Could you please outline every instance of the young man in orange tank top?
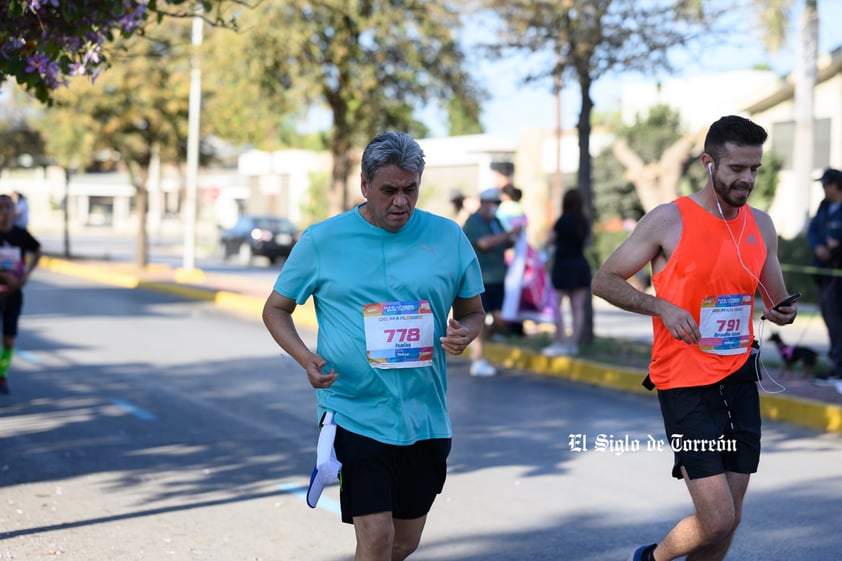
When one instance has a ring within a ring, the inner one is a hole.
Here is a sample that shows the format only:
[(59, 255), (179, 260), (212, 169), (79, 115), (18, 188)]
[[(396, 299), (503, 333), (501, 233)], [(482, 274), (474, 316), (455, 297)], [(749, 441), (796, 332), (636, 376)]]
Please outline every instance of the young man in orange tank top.
[[(777, 254), (777, 233), (769, 215), (746, 204), (755, 182), (767, 134), (763, 128), (743, 117), (724, 116), (710, 126), (700, 160), (709, 175), (704, 188), (696, 193), (656, 207), (640, 220), (634, 231), (593, 276), (592, 293), (621, 308), (652, 317), (654, 337), (650, 378), (658, 390), (664, 423), (675, 454), (673, 476), (684, 479), (695, 506), (695, 513), (678, 522), (659, 543), (638, 547), (628, 561), (667, 561), (686, 556), (688, 561), (720, 561), (725, 557), (741, 518), (743, 500), (751, 474), (757, 471), (760, 451), (760, 419), (758, 389), (753, 376), (741, 377), (731, 373), (755, 372), (752, 354), (754, 297), (760, 290), (765, 318), (778, 325), (793, 323), (796, 313), (795, 304), (773, 308), (788, 295)], [(655, 296), (639, 291), (626, 281), (650, 262)]]

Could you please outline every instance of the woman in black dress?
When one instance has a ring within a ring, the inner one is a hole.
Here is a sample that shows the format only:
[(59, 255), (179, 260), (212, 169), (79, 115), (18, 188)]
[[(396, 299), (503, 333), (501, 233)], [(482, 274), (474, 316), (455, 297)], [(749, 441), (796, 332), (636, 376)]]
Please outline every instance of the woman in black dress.
[[(554, 342), (543, 350), (543, 354), (549, 356), (574, 355), (578, 353), (578, 348), (584, 325), (584, 308), (591, 281), (591, 271), (590, 266), (584, 254), (584, 248), (590, 233), (590, 223), (584, 212), (584, 200), (580, 191), (572, 188), (565, 193), (562, 204), (562, 212), (549, 235), (548, 246), (555, 246), (555, 251), (551, 273), (551, 281), (557, 293), (559, 305), (558, 317)], [(569, 302), (572, 321), (572, 329), (569, 336), (565, 333), (564, 318), (562, 311), (563, 302), (566, 297)]]

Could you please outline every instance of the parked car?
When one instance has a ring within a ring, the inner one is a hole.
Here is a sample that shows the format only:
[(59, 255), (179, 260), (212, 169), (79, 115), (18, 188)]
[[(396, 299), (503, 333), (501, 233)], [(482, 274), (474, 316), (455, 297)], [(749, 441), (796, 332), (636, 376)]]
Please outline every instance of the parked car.
[(288, 256), (292, 248), (298, 240), (299, 232), (296, 226), (287, 218), (272, 216), (242, 215), (234, 226), (221, 232), (220, 243), (224, 260), (236, 255), (245, 263), (250, 262), (253, 256), (264, 256), (274, 265), (278, 258)]

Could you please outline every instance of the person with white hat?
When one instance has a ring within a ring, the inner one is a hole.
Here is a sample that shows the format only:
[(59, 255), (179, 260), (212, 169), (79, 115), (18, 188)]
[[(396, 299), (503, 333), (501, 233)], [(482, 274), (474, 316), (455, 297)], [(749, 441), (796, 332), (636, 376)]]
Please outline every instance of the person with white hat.
[(464, 232), (474, 248), (480, 264), (485, 291), (482, 295), (483, 308), (489, 316), (480, 336), (475, 339), (472, 345), (472, 362), (469, 373), (474, 376), (494, 376), (497, 370), (484, 358), (484, 343), (488, 341), (492, 335), (501, 330), (503, 320), (501, 314), (505, 290), (506, 265), (505, 260), (505, 250), (515, 242), (522, 228), (521, 224), (514, 227), (507, 232), (495, 214), (501, 201), (499, 188), (490, 188), (482, 191), (479, 196), (480, 208), (470, 216), (463, 227)]

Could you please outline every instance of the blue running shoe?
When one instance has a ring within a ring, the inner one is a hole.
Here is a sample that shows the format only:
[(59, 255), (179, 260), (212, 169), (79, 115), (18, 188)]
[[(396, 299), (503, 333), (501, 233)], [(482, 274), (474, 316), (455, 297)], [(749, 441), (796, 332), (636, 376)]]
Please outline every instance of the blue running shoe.
[(651, 553), (655, 548), (658, 544), (651, 544), (639, 547), (631, 553), (627, 559), (627, 561), (641, 561), (648, 560)]

